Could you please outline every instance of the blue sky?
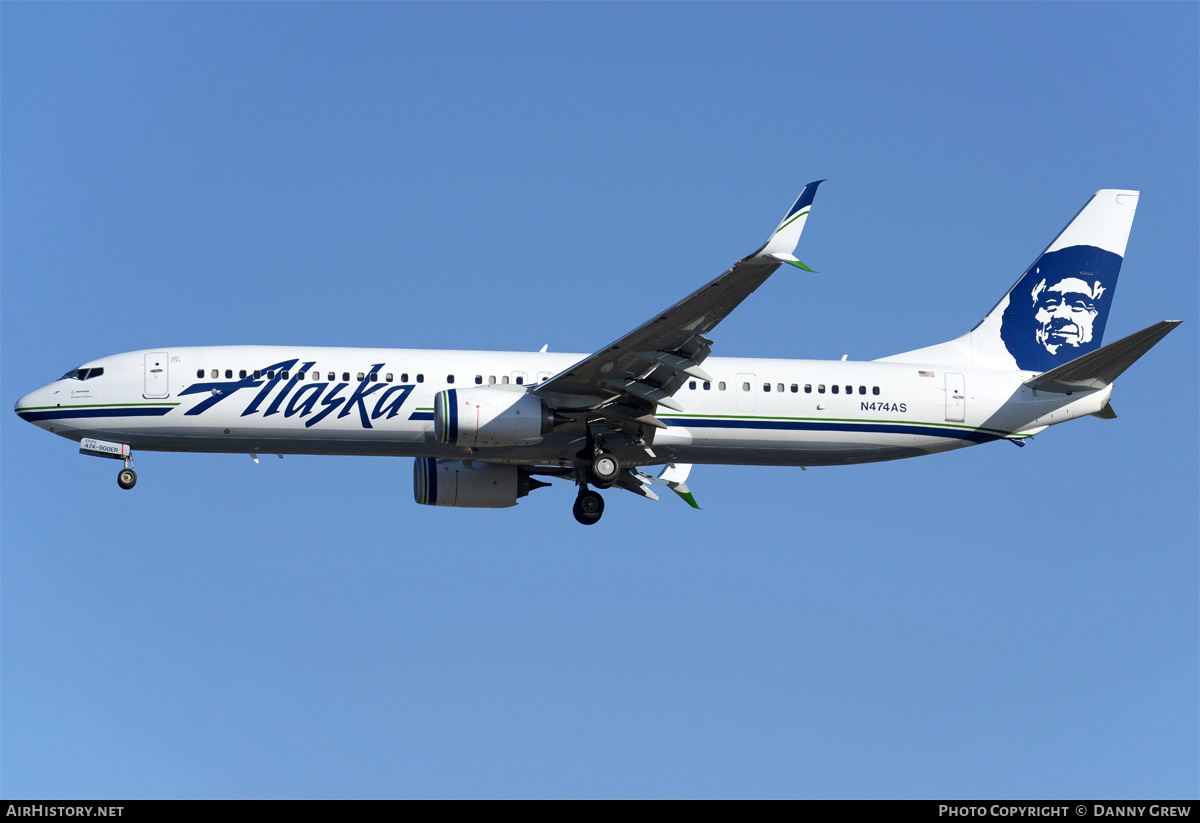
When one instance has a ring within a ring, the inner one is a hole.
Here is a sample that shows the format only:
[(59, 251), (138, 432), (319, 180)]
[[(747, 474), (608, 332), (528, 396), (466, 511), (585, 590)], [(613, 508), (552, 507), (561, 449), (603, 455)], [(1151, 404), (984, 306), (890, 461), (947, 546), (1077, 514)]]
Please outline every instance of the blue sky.
[(612, 493), (602, 524), (577, 527), (567, 486), (538, 491), (509, 511), (430, 510), (412, 502), (410, 460), (141, 454), (137, 489), (119, 491), (112, 462), (81, 457), (70, 443), (4, 414), (0, 575), (0, 793), (7, 797), (1197, 797), (1198, 785), (1197, 277), (1200, 174), (1199, 8), (1193, 3), (852, 4), (3, 4), (0, 8), (0, 336), (5, 404), (91, 357), (149, 347), (246, 343), (591, 351), (646, 320), (757, 247), (806, 181), (826, 177), (797, 255), (821, 273), (780, 272), (715, 332), (717, 355), (869, 359), (945, 340), (971, 328), (1097, 188), (1143, 191), (1107, 333), (1111, 340), (1166, 318), (1187, 321), (1119, 381), (1115, 421), (1087, 419), (1047, 431), (1025, 450), (998, 443), (915, 460), (826, 470), (697, 467), (689, 481), (704, 510)]

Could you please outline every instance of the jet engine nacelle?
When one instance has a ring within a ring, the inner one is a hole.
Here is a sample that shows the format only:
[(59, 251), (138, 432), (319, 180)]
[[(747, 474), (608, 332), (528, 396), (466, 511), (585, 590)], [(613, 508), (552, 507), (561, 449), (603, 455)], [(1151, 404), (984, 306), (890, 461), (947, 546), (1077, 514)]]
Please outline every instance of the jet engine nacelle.
[(520, 497), (526, 496), (532, 489), (550, 485), (531, 477), (528, 470), (518, 466), (469, 462), (431, 458), (416, 458), (414, 462), (414, 493), (417, 504), (450, 507), (501, 508), (514, 506)]
[(434, 396), (434, 426), (437, 440), (445, 444), (469, 447), (509, 446), (537, 443), (549, 432), (553, 421), (553, 413), (537, 398), (526, 393), (524, 389), (511, 390), (500, 385), (466, 389), (448, 389)]

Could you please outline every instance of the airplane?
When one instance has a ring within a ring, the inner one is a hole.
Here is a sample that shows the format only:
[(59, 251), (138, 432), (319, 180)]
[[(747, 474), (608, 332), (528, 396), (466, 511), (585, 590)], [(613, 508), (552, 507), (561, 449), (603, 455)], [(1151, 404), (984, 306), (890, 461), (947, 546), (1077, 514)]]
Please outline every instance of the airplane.
[(133, 451), (269, 454), (389, 455), (414, 458), (414, 497), (419, 505), (502, 509), (560, 477), (578, 486), (572, 514), (580, 524), (596, 524), (605, 509), (599, 490), (618, 488), (657, 501), (655, 489), (671, 491), (699, 509), (686, 481), (694, 464), (833, 466), (908, 458), (1000, 440), (1019, 445), (1050, 426), (1085, 416), (1115, 418), (1110, 399), (1115, 379), (1182, 321), (1162, 321), (1103, 347), (1102, 340), (1138, 200), (1138, 191), (1108, 189), (1097, 192), (971, 331), (944, 343), (864, 362), (711, 357), (714, 328), (783, 265), (813, 272), (794, 255), (821, 181), (808, 184), (763, 244), (710, 282), (594, 354), (520, 352), (258, 346), (166, 347), (119, 354), (87, 362), (18, 400), (14, 409), (22, 419), (80, 444), (80, 454), (120, 459), (118, 485), (127, 491), (137, 483)]

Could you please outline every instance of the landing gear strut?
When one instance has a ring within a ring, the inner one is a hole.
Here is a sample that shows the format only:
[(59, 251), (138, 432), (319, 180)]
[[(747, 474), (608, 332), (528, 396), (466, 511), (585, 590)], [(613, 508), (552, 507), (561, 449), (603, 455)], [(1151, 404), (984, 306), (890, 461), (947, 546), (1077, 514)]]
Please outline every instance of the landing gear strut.
[(573, 507), (573, 515), (580, 524), (591, 525), (599, 521), (604, 509), (604, 500), (597, 492), (590, 490), (585, 487), (578, 495)]

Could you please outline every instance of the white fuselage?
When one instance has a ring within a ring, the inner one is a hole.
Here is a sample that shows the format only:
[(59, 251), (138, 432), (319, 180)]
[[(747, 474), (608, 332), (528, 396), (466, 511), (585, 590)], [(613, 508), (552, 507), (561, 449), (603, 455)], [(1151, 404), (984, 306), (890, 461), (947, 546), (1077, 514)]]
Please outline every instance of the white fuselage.
[[(538, 443), (475, 449), (440, 444), (434, 436), (433, 395), (448, 388), (466, 389), (494, 384), (531, 387), (582, 360), (584, 354), (260, 346), (219, 346), (148, 350), (105, 357), (80, 366), (80, 370), (103, 369), (102, 375), (58, 380), (23, 397), (15, 410), (25, 419), (73, 441), (91, 438), (127, 444), (136, 450), (208, 452), (379, 455), (467, 459), (535, 465), (570, 465), (583, 440), (578, 436), (551, 432)], [(819, 466), (870, 462), (922, 455), (1004, 438), (1019, 440), (1053, 424), (1102, 410), (1112, 387), (1074, 395), (1038, 393), (1023, 385), (1033, 372), (885, 362), (859, 362), (710, 357), (703, 365), (713, 381), (690, 380), (673, 396), (683, 412), (659, 408), (658, 416), (668, 429), (654, 429), (650, 448), (629, 444), (616, 450), (625, 465), (681, 463)]]

